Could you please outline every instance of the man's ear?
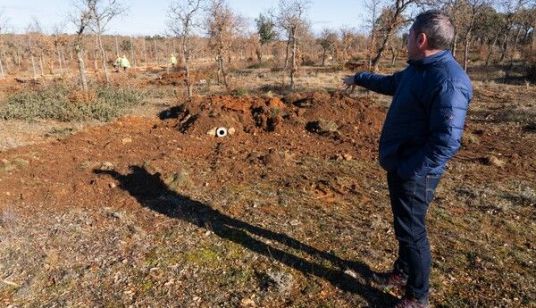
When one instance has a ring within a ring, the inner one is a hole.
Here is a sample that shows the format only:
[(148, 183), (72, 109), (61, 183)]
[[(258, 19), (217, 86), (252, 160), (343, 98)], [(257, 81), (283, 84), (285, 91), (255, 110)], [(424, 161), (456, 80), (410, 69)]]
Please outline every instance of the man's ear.
[(428, 38), (426, 34), (421, 32), (421, 33), (418, 34), (417, 39), (417, 46), (418, 46), (420, 50), (421, 48), (426, 49), (426, 48), (428, 44)]

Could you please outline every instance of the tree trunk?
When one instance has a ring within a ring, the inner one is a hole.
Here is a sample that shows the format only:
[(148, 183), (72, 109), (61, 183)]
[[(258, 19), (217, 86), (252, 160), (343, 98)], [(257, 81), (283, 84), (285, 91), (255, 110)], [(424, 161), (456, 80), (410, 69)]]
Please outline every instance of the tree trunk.
[(485, 67), (488, 67), (491, 59), (493, 55), (496, 44), (498, 40), (498, 36), (495, 36), (495, 37), (491, 44), (488, 44), (488, 54), (486, 58)]
[(263, 58), (262, 49), (263, 45), (261, 44), (256, 50), (256, 54), (258, 61), (259, 64), (262, 64), (262, 56)]
[(468, 72), (467, 71), (468, 64), (469, 58), (469, 48), (471, 36), (471, 30), (469, 30), (466, 35), (464, 43), (464, 60), (463, 65), (464, 71)]
[(131, 59), (133, 67), (136, 67), (136, 61), (135, 56), (134, 43), (133, 45), (132, 37), (129, 37), (130, 45), (131, 49), (130, 47), (131, 55)]
[(455, 32), (454, 37), (452, 42), (452, 46), (451, 51), (453, 57), (456, 58), (456, 54), (458, 39), (458, 34), (459, 33)]
[(106, 84), (110, 84), (110, 80), (109, 73), (107, 68), (106, 59), (106, 54), (102, 43), (101, 34), (97, 34), (98, 46), (100, 50), (102, 60), (102, 64), (105, 76)]
[(499, 62), (503, 62), (506, 56), (506, 54), (508, 47), (508, 40), (510, 32), (510, 28), (508, 28), (506, 32), (505, 30), (505, 34), (504, 36), (502, 45), (501, 54), (499, 61)]
[(181, 60), (184, 64), (186, 73), (185, 80), (185, 82), (187, 89), (188, 98), (192, 98), (193, 94), (193, 88), (192, 83), (190, 79), (190, 67), (189, 62), (190, 58), (189, 51), (186, 50), (187, 46), (187, 40), (184, 36), (181, 40), (181, 56), (182, 60)]
[(65, 53), (60, 49), (60, 53), (62, 62), (63, 63), (65, 68), (67, 72), (66, 75), (70, 74), (69, 73), (69, 69), (68, 71), (69, 65), (69, 61), (68, 63), (65, 57)]
[(0, 56), (0, 79), (4, 79), (5, 75), (4, 70), (2, 63), (2, 60)]
[(39, 59), (40, 75), (40, 76), (44, 76), (44, 70), (42, 56), (40, 56)]
[(88, 91), (88, 87), (87, 80), (85, 72), (85, 66), (83, 56), (83, 52), (81, 48), (80, 43), (78, 42), (75, 47), (76, 51), (76, 55), (78, 62), (79, 72), (80, 76), (80, 80), (81, 86), (83, 91)]
[(229, 86), (227, 80), (227, 73), (225, 67), (223, 50), (221, 48), (218, 52), (219, 65), (221, 74), (223, 81), (223, 83), (227, 90), (229, 89)]
[(295, 74), (297, 70), (297, 63), (296, 59), (297, 53), (296, 29), (294, 28), (292, 31), (292, 58), (290, 76), (290, 89), (294, 91), (295, 85), (295, 79), (294, 81)]
[(521, 30), (523, 29), (519, 28), (517, 33), (514, 39), (513, 45), (512, 48), (512, 54), (511, 58), (513, 58), (519, 42), (519, 38), (521, 33)]
[(61, 53), (59, 48), (56, 48), (58, 60), (60, 73), (60, 76), (63, 76), (63, 66), (61, 57)]
[(147, 67), (148, 63), (147, 59), (147, 55), (146, 40), (144, 36), (143, 43), (143, 54), (145, 63), (145, 67)]
[(116, 53), (116, 57), (117, 59), (120, 55), (119, 50), (119, 45), (117, 36), (115, 36), (115, 41)]
[[(54, 59), (52, 56), (48, 62), (49, 64), (49, 72), (52, 76), (54, 73), (55, 68), (54, 63)], [(46, 58), (45, 59), (46, 61)]]
[(17, 66), (18, 66), (20, 70), (21, 68), (21, 60), (20, 51), (18, 47), (17, 46), (16, 53), (16, 58), (15, 58)]
[[(530, 44), (530, 51), (532, 55), (535, 50), (536, 52), (536, 36), (533, 31), (532, 38), (532, 44)], [(535, 26), (534, 28), (536, 28)]]
[(285, 55), (285, 59), (283, 71), (287, 71), (286, 70), (288, 67), (289, 61), (290, 47), (291, 41), (291, 37), (289, 36), (286, 46)]
[(33, 79), (36, 80), (37, 78), (37, 73), (35, 61), (33, 54), (32, 53), (31, 58), (33, 73)]
[[(9, 62), (8, 58), (9, 59), (6, 55), (5, 53), (0, 53), (0, 58), (2, 58), (3, 57), (5, 61), (4, 60), (5, 69), (4, 67), (5, 72), (11, 71), (10, 70)], [(12, 59), (11, 61), (14, 61), (12, 56), (11, 60)]]
[(327, 54), (327, 52), (326, 48), (323, 48), (322, 59), (322, 64), (320, 64), (324, 67), (325, 66), (325, 62)]
[(156, 40), (152, 41), (154, 42), (155, 58), (157, 66), (158, 66), (160, 61), (159, 60), (159, 54), (157, 49)]
[[(372, 68), (372, 57), (373, 51), (376, 45), (376, 30), (373, 21), (373, 24), (371, 32), (371, 37), (369, 41), (367, 41), (367, 44), (369, 44), (367, 47), (367, 51), (368, 53), (367, 58), (368, 66), (368, 70), (371, 70)], [(345, 46), (345, 50), (347, 49)]]
[(398, 53), (396, 48), (393, 46), (390, 47), (391, 55), (391, 66), (394, 66), (397, 58)]
[(511, 55), (510, 58), (510, 62), (509, 66), (508, 71), (512, 71), (514, 63), (515, 49), (516, 51), (519, 40), (519, 37), (521, 32), (521, 28), (519, 28), (517, 33), (514, 39), (514, 41), (511, 49), (512, 49)]
[(98, 71), (98, 59), (97, 61), (98, 56), (97, 55), (100, 51), (98, 50), (98, 46), (97, 49), (94, 50), (94, 52), (93, 57), (94, 55), (93, 64), (93, 68), (96, 75)]
[(220, 58), (217, 54), (215, 61), (216, 59), (217, 69), (217, 84), (220, 85), (221, 83), (221, 71)]
[(385, 35), (381, 45), (377, 52), (376, 56), (373, 59), (371, 63), (374, 72), (377, 72), (379, 68), (379, 62), (386, 47), (386, 46), (391, 34), (391, 31), (388, 31)]

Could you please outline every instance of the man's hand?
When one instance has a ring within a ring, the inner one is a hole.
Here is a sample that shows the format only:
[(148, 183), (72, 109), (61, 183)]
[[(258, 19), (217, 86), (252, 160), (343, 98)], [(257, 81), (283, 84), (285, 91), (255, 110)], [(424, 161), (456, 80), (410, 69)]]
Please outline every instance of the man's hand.
[(343, 77), (343, 82), (347, 87), (351, 86), (355, 86), (355, 76), (353, 75), (349, 75), (344, 78)]
[(353, 75), (349, 75), (344, 78), (343, 79), (343, 84), (346, 86), (345, 91), (349, 93), (349, 94), (353, 93), (356, 85), (355, 83), (355, 79)]

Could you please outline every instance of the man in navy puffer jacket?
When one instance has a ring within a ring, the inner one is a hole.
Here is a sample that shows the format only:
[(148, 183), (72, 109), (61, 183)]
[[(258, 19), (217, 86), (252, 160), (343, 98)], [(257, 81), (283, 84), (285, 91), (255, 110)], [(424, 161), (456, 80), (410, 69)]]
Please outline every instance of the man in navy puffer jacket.
[(380, 140), (379, 158), (380, 164), (387, 172), (388, 184), (394, 219), (395, 234), (399, 243), (399, 253), (392, 272), (382, 275), (376, 275), (374, 280), (384, 287), (405, 287), (405, 295), (396, 307), (424, 307), (428, 306), (429, 277), (431, 262), (431, 255), (425, 225), (426, 212), (447, 162), (459, 150), (467, 109), (472, 97), (472, 85), (467, 75), (453, 57), (448, 49), (452, 41), (454, 30), (448, 17), (437, 11), (428, 11), (418, 15), (408, 35), (408, 67), (400, 72), (387, 76), (363, 72), (343, 79), (347, 86), (358, 85), (379, 93), (394, 96), (384, 124)]

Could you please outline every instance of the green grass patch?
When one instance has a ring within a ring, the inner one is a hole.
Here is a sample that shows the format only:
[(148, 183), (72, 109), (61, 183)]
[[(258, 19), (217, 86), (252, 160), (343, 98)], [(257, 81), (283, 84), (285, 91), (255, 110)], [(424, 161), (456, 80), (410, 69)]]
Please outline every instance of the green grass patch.
[(0, 118), (7, 119), (31, 120), (40, 119), (51, 119), (65, 122), (87, 120), (109, 121), (125, 113), (128, 108), (141, 104), (146, 95), (145, 93), (131, 88), (109, 87), (98, 87), (86, 93), (84, 93), (73, 87), (62, 85), (54, 85), (30, 91), (19, 92), (7, 98), (7, 101), (0, 110)]
[(195, 264), (199, 266), (208, 267), (212, 266), (217, 267), (218, 261), (218, 253), (215, 251), (208, 248), (202, 248), (190, 251), (186, 254), (186, 260), (190, 263)]

